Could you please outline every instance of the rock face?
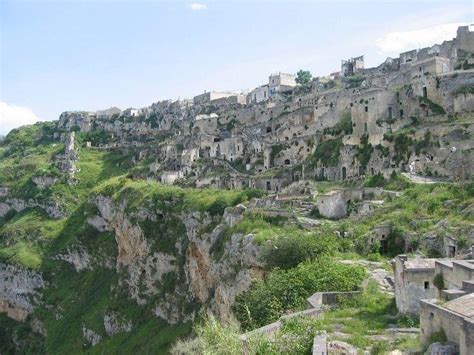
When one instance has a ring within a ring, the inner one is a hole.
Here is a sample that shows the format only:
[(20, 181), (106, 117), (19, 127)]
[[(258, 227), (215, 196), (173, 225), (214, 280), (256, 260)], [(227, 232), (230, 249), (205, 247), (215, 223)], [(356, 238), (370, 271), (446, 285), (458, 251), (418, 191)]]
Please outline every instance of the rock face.
[(33, 307), (37, 300), (38, 290), (44, 287), (44, 282), (40, 274), (16, 266), (0, 263), (0, 312), (5, 312), (9, 317), (22, 322), (33, 309)]
[[(105, 196), (97, 196), (92, 202), (97, 206), (98, 214), (88, 219), (88, 223), (101, 231), (113, 231), (117, 245), (118, 253), (116, 264), (117, 271), (126, 271), (121, 283), (126, 288), (131, 298), (139, 304), (146, 304), (154, 300), (153, 313), (171, 324), (191, 320), (195, 315), (188, 305), (197, 302), (208, 306), (208, 311), (213, 313), (224, 319), (229, 319), (231, 315), (230, 309), (237, 295), (249, 287), (253, 279), (262, 277), (262, 266), (258, 260), (259, 248), (252, 243), (253, 235), (235, 234), (225, 237), (225, 231), (243, 218), (244, 206), (240, 205), (233, 208), (227, 208), (223, 216), (216, 219), (203, 212), (181, 213), (165, 213), (144, 207), (135, 212), (127, 211), (126, 200), (118, 203)], [(147, 223), (152, 221), (157, 229), (170, 220), (182, 225), (179, 233), (172, 236), (174, 240), (167, 251), (156, 249), (155, 239), (159, 237), (151, 232), (145, 233)], [(75, 261), (76, 269), (87, 266)], [(203, 228), (210, 232), (202, 232)]]
[(100, 342), (102, 340), (102, 336), (99, 334), (98, 334), (92, 330), (89, 329), (84, 326), (82, 328), (82, 332), (85, 339), (87, 343), (88, 344), (93, 346)]
[(49, 187), (56, 183), (57, 179), (51, 176), (34, 176), (33, 175), (32, 180), (36, 185), (41, 190)]
[(0, 202), (0, 217), (4, 217), (11, 209), (16, 212), (20, 212), (28, 208), (32, 208), (37, 207), (41, 209), (52, 218), (56, 218), (56, 219), (65, 217), (66, 215), (62, 207), (56, 202), (39, 202), (33, 199), (26, 200), (18, 198), (7, 198), (4, 202)]
[(118, 333), (123, 332), (128, 332), (132, 330), (132, 326), (131, 322), (125, 321), (121, 315), (115, 312), (111, 312), (104, 315), (104, 327), (107, 335), (112, 336)]

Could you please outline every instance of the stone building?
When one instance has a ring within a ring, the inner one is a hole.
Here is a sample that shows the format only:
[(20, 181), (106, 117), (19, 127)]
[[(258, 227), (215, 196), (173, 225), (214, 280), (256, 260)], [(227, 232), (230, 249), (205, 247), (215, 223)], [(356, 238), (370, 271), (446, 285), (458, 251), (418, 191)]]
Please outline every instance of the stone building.
[(196, 106), (197, 105), (207, 104), (214, 100), (225, 98), (236, 95), (235, 93), (229, 92), (222, 92), (210, 91), (202, 94), (198, 95), (193, 98), (193, 102)]
[(405, 255), (398, 255), (392, 262), (394, 270), (395, 294), (396, 303), (398, 311), (403, 314), (419, 314), (420, 308), (420, 300), (434, 298), (436, 290), (433, 284), (433, 280), (435, 273), (435, 259), (413, 258), (409, 258)]
[(435, 333), (442, 331), (446, 334), (447, 340), (455, 344), (460, 354), (474, 354), (474, 292), (447, 302), (443, 303), (436, 299), (422, 300), (420, 312), (420, 339), (422, 346), (429, 345), (431, 336)]
[(269, 96), (269, 86), (267, 85), (263, 85), (261, 86), (250, 91), (250, 92), (247, 97), (247, 103), (257, 103), (262, 102), (268, 100)]
[(461, 354), (474, 354), (474, 260), (436, 259), (427, 259), (417, 258), (409, 259), (404, 255), (400, 255), (393, 260), (395, 278), (395, 293), (397, 308), (402, 314), (420, 314), (420, 338), (423, 346), (428, 346), (432, 335), (442, 331), (446, 336), (447, 340), (455, 344)]
[(292, 88), (296, 86), (295, 76), (291, 74), (283, 73), (280, 72), (275, 74), (271, 74), (269, 78), (269, 82), (268, 86), (269, 90), (269, 95), (272, 96), (278, 93), (284, 92), (292, 90)]
[(111, 107), (111, 108), (104, 110), (100, 110), (96, 112), (96, 117), (99, 119), (109, 119), (116, 115), (120, 115), (121, 111), (119, 108), (115, 107)]
[(362, 71), (364, 68), (364, 57), (363, 55), (358, 57), (347, 59), (349, 60), (342, 60), (341, 63), (341, 73), (345, 76), (350, 76)]

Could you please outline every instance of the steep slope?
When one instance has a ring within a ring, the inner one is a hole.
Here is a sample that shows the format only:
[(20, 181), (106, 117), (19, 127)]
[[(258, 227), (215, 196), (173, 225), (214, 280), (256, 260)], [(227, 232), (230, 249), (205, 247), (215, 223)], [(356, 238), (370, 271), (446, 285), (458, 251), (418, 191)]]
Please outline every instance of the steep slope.
[[(242, 218), (244, 206), (232, 207), (262, 193), (254, 190), (238, 191), (202, 190), (168, 187), (155, 183), (126, 178), (128, 156), (91, 149), (79, 149), (73, 143), (74, 161), (63, 170), (65, 145), (55, 139), (54, 125), (47, 123), (23, 128), (9, 134), (1, 149), (0, 251), (2, 283), (0, 289), (0, 309), (21, 323), (16, 324), (2, 316), (2, 328), (7, 340), (2, 345), (2, 352), (15, 347), (21, 351), (56, 353), (75, 352), (89, 348), (92, 352), (137, 350), (141, 351), (165, 349), (180, 335), (186, 334), (199, 309), (204, 305), (224, 319), (231, 317), (229, 308), (237, 294), (249, 287), (252, 278), (259, 275), (261, 266), (257, 260), (258, 251), (249, 238), (242, 235), (226, 235), (226, 241), (218, 240), (228, 228)], [(33, 330), (27, 334), (32, 340), (20, 339), (29, 326)]]

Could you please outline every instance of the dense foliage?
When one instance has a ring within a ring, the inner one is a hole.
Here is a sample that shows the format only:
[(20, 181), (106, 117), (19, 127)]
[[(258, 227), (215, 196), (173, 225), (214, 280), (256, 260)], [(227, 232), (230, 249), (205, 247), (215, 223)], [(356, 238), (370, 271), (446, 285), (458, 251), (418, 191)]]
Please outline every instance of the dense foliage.
[(292, 310), (294, 311), (305, 307), (306, 299), (314, 293), (320, 291), (350, 291), (356, 289), (360, 284), (365, 275), (364, 268), (357, 266), (349, 266), (327, 258), (322, 258), (312, 262), (303, 262), (296, 267), (288, 270), (276, 270), (271, 272), (266, 281), (256, 281), (252, 288), (237, 298), (234, 308), (235, 314), (244, 329), (253, 329), (274, 322), (287, 311)]

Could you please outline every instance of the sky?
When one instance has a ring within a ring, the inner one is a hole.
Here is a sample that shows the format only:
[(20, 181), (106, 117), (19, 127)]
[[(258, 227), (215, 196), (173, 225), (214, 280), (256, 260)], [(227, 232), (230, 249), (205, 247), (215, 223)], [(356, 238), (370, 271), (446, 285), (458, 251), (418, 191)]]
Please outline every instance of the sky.
[(122, 108), (148, 106), (154, 102), (167, 99), (190, 98), (207, 90), (237, 91), (251, 89), (268, 81), (269, 74), (280, 71), (294, 73), (300, 69), (310, 70), (314, 76), (322, 76), (339, 70), (341, 60), (365, 54), (366, 67), (376, 66), (389, 57), (397, 57), (400, 52), (452, 39), (458, 26), (474, 24), (474, 0), (391, 0), (330, 0), (245, 0), (171, 1), (149, 0), (0, 0), (0, 134), (5, 134), (14, 127), (42, 120), (56, 120), (63, 111), (72, 110), (94, 111), (115, 106)]

